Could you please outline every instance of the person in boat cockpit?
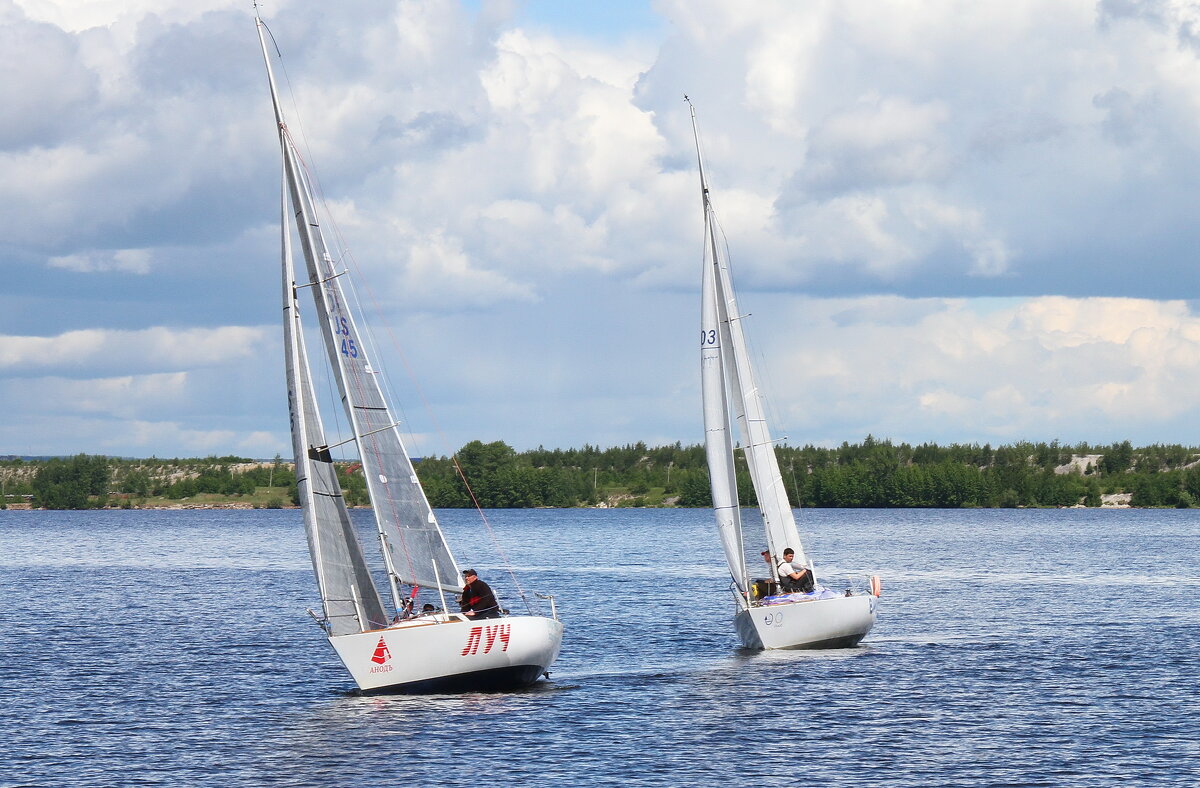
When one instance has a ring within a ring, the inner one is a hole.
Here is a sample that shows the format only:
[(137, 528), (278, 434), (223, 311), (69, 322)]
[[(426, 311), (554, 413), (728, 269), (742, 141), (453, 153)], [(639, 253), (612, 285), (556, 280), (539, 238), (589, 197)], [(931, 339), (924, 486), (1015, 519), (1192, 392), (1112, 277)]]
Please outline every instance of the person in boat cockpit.
[(808, 568), (802, 566), (796, 567), (793, 563), (795, 553), (793, 549), (787, 547), (783, 553), (783, 559), (778, 566), (778, 574), (780, 579), (781, 589), (784, 593), (801, 592), (808, 592), (813, 590), (814, 585), (812, 575)]
[(498, 618), (500, 614), (500, 609), (496, 598), (491, 588), (484, 581), (480, 580), (474, 569), (466, 569), (463, 573), (465, 583), (463, 589), (461, 599), (461, 612), (474, 619), (485, 619)]

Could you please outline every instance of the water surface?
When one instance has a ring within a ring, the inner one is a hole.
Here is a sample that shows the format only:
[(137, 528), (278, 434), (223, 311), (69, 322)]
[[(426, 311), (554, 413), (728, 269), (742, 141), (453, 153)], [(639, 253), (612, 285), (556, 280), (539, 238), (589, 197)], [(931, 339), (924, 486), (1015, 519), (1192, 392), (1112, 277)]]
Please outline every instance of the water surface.
[[(731, 625), (733, 607), (710, 513), (704, 510), (519, 510), (487, 512), (489, 524), (525, 591), (553, 592), (568, 629), (551, 680), (520, 694), (361, 698), (306, 612), (318, 604), (298, 511), (200, 511), (0, 512), (0, 733), (5, 743), (0, 785), (327, 786), (361, 784), (454, 785), (964, 785), (1195, 785), (1200, 783), (1200, 722), (1195, 711), (1200, 644), (1195, 558), (1200, 554), (1200, 512), (1167, 510), (803, 511), (799, 524), (822, 579), (839, 588), (847, 575), (871, 572), (885, 576), (880, 620), (862, 647), (845, 651), (752, 653), (740, 650)], [(523, 607), (500, 554), (473, 512), (440, 512), (460, 564), (475, 566), (515, 610)]]

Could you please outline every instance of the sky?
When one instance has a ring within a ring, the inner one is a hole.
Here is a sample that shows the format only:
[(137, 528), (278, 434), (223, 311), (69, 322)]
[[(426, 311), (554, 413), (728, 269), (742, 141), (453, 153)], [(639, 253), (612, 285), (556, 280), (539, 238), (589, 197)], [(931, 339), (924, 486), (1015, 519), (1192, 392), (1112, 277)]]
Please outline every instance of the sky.
[[(469, 440), (502, 441), (519, 449), (702, 442), (698, 332), (703, 223), (687, 94), (695, 104), (707, 172), (775, 434), (794, 444), (836, 445), (868, 436), (912, 443), (1112, 442), (1200, 444), (1200, 326), (1194, 186), (1200, 179), (1200, 8), (1171, 0), (1060, 0), (1056, 2), (623, 0), (605, 4), (528, 0), (350, 0), (336, 4), (264, 0), (260, 10), (282, 54), (279, 76), (291, 127), (301, 140), (379, 343), (374, 354), (390, 380), (415, 456), (451, 453)], [(0, 409), (0, 455), (290, 456), (279, 317), (279, 149), (249, 0), (0, 0)]]

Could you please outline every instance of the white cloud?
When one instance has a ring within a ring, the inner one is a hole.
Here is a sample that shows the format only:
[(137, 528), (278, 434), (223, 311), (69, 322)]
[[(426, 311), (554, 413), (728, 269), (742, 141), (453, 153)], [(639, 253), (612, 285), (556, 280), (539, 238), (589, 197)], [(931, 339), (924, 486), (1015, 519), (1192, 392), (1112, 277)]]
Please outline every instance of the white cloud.
[(168, 402), (180, 403), (187, 389), (188, 372), (178, 372), (144, 375), (128, 375), (114, 378), (78, 379), (51, 377), (21, 380), (21, 387), (29, 402), (29, 409), (37, 408), (39, 403), (54, 403), (53, 407), (61, 413), (86, 414), (102, 414), (128, 419), (136, 419), (138, 414), (151, 407), (157, 408)]
[[(522, 444), (698, 438), (691, 337), (701, 236), (699, 199), (685, 91), (694, 97), (715, 200), (745, 293), (811, 316), (811, 322), (763, 310), (761, 341), (801, 347), (792, 422), (836, 442), (870, 431), (922, 439), (1001, 435), (1098, 438), (1164, 434), (1184, 423), (1196, 341), (1192, 317), (1178, 302), (1090, 299), (1097, 294), (1174, 298), (1196, 285), (1191, 191), (1200, 175), (1198, 13), (1187, 3), (844, 2), (655, 0), (667, 23), (657, 49), (632, 36), (615, 43), (515, 24), (515, 6), (422, 0), (328, 6), (282, 0), (264, 10), (287, 61), (279, 75), (290, 117), (351, 255), (433, 378), (459, 383), (467, 393), (439, 393), (461, 419), (464, 441), (483, 433)], [(40, 379), (46, 407), (78, 412), (77, 440), (188, 446), (261, 444), (268, 457), (286, 420), (277, 360), (276, 295), (278, 154), (249, 7), (234, 0), (0, 0), (0, 62), (15, 77), (0, 87), (11, 120), (0, 133), (0, 233), (7, 241), (0, 369), (8, 412), (21, 384)]]
[[(11, 6), (18, 8), (30, 19), (48, 23), (72, 33), (79, 33), (89, 29), (135, 24), (147, 17), (157, 15), (178, 24), (189, 24), (210, 11), (234, 8), (248, 12), (246, 4), (237, 0), (10, 0)], [(291, 4), (289, 0), (277, 0), (272, 5), (276, 11)]]
[(133, 421), (121, 425), (130, 432), (121, 444), (144, 449), (162, 446), (178, 447), (178, 453), (169, 456), (204, 456), (214, 454), (224, 454), (242, 450), (256, 458), (267, 458), (278, 452), (290, 452), (290, 445), (284, 446), (277, 435), (259, 432), (240, 433), (232, 430), (212, 429), (191, 429), (177, 422), (155, 422)]
[(230, 359), (256, 355), (268, 342), (266, 329), (254, 327), (224, 327), (213, 329), (175, 329), (156, 327), (133, 331), (93, 329), (66, 332), (55, 337), (0, 336), (0, 370), (23, 371), (30, 369), (77, 368), (81, 365), (117, 368), (164, 369), (192, 368), (228, 363)]
[(83, 273), (116, 271), (139, 274), (149, 274), (152, 258), (150, 251), (143, 249), (124, 249), (112, 251), (97, 251), (49, 258), (49, 266)]
[[(1183, 424), (1200, 410), (1194, 391), (1200, 390), (1200, 319), (1181, 302), (1102, 298), (1078, 299), (1050, 297), (1013, 301), (1000, 308), (976, 309), (969, 300), (926, 300), (917, 311), (910, 302), (889, 298), (863, 298), (847, 302), (799, 300), (785, 313), (803, 317), (771, 320), (776, 332), (763, 355), (774, 358), (770, 371), (782, 394), (779, 405), (784, 421), (806, 436), (817, 430), (824, 440), (839, 440), (867, 435), (919, 441), (942, 435), (944, 440), (1000, 441), (1022, 439), (1102, 442), (1140, 434), (1166, 441), (1186, 440)], [(890, 319), (897, 310), (908, 318)], [(840, 317), (851, 311), (853, 323)], [(790, 340), (800, 349), (786, 348)]]
[(404, 279), (398, 289), (411, 301), (428, 304), (451, 304), (457, 309), (504, 300), (531, 301), (535, 298), (530, 287), (513, 283), (495, 272), (475, 268), (459, 246), (456, 239), (434, 236), (412, 245)]

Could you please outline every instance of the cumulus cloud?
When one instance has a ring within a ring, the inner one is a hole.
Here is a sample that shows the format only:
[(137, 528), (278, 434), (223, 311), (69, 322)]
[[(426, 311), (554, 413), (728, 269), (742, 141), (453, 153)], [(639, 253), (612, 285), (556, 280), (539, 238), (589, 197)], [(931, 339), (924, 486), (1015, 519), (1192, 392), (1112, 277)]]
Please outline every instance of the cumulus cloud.
[(102, 251), (98, 250), (87, 253), (50, 257), (48, 261), (49, 266), (77, 272), (97, 272), (118, 271), (139, 274), (149, 274), (152, 257), (149, 250), (139, 249), (123, 249), (112, 251)]
[[(1200, 320), (1183, 302), (1104, 298), (1074, 299), (1055, 297), (993, 302), (877, 297), (851, 300), (800, 301), (788, 313), (808, 316), (792, 322), (764, 347), (764, 357), (773, 357), (772, 373), (781, 393), (781, 419), (805, 436), (817, 434), (826, 442), (870, 434), (914, 441), (929, 439), (991, 441), (1060, 438), (1069, 442), (1118, 440), (1134, 432), (1165, 441), (1178, 440), (1199, 407), (1193, 393), (1200, 384)], [(782, 339), (794, 339), (799, 349), (788, 348)]]
[(57, 377), (36, 378), (22, 382), (24, 396), (35, 402), (71, 403), (67, 411), (78, 414), (101, 414), (135, 420), (150, 410), (159, 408), (165, 402), (178, 402), (187, 390), (188, 372), (177, 372), (110, 378), (88, 379), (83, 380)]
[(193, 329), (173, 330), (163, 326), (133, 331), (94, 329), (67, 332), (54, 337), (0, 336), (0, 370), (17, 371), (55, 369), (79, 370), (105, 366), (126, 369), (172, 369), (201, 367), (227, 363), (230, 359), (251, 356), (270, 344), (266, 330), (258, 327), (224, 327), (213, 329)]
[[(698, 438), (691, 345), (701, 228), (691, 124), (682, 93), (693, 96), (714, 197), (743, 291), (803, 311), (812, 323), (765, 316), (761, 341), (797, 344), (795, 383), (794, 422), (838, 442), (867, 431), (921, 438), (1017, 435), (1099, 438), (1086, 422), (1156, 435), (1179, 420), (1193, 347), (1191, 315), (1174, 299), (1197, 283), (1192, 188), (1199, 176), (1200, 14), (1184, 1), (1071, 0), (1046, 7), (1001, 2), (755, 3), (738, 7), (722, 0), (655, 0), (662, 38), (590, 38), (524, 22), (519, 4), (352, 0), (337, 7), (283, 0), (265, 10), (285, 62), (277, 72), (290, 123), (331, 215), (324, 225), (433, 377), (459, 384), (467, 393), (434, 392), (462, 421), (463, 441), (484, 435), (523, 444)], [(4, 236), (0, 385), (42, 380), (44, 399), (77, 402), (80, 436), (133, 435), (142, 447), (162, 442), (282, 446), (277, 354), (276, 303), (279, 155), (249, 8), (239, 0), (0, 0), (0, 96), (11, 115), (0, 135), (0, 235)], [(498, 424), (484, 423), (482, 401), (504, 413)], [(544, 413), (560, 412), (551, 436)]]
[(662, 4), (677, 31), (638, 85), (639, 105), (654, 109), (667, 137), (678, 147), (686, 144), (687, 129), (663, 117), (673, 87), (691, 74), (718, 201), (723, 189), (750, 189), (776, 206), (771, 223), (739, 239), (759, 269), (746, 277), (756, 287), (780, 287), (832, 294), (877, 292), (966, 296), (1064, 294), (1169, 297), (1178, 290), (1182, 249), (1195, 247), (1197, 232), (1183, 211), (1200, 161), (1194, 134), (1200, 61), (1187, 43), (1197, 13), (1183, 2), (1097, 4), (1080, 0), (1048, 8), (999, 3), (850, 3), (817, 5), (767, 1), (735, 13), (700, 1)]

